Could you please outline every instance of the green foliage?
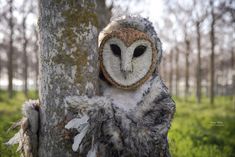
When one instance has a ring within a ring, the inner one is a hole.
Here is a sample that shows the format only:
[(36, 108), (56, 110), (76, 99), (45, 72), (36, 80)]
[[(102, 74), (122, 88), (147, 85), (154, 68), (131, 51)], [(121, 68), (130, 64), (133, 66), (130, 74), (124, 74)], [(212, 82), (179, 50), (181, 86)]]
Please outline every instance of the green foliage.
[[(235, 117), (235, 106), (234, 102), (231, 97), (217, 97), (215, 105), (211, 106), (208, 99), (204, 98), (201, 104), (196, 104), (194, 98), (189, 98), (187, 102), (184, 101), (178, 98), (175, 98), (176, 102), (176, 114), (169, 132), (169, 141), (171, 153), (173, 157), (234, 157), (235, 151), (235, 127), (234, 123)], [(7, 132), (8, 128), (13, 124), (11, 123), (18, 121), (21, 117), (21, 105), (26, 99), (22, 92), (14, 92), (14, 98), (10, 100), (7, 97), (7, 92), (3, 91), (0, 91), (0, 157), (16, 157), (20, 155), (15, 152), (17, 147), (17, 146), (12, 147), (8, 147), (3, 144), (5, 142), (13, 136), (16, 131)], [(36, 93), (34, 92), (30, 92), (29, 95), (31, 99), (37, 98)]]
[[(21, 111), (21, 106), (26, 99), (23, 93), (21, 92), (14, 92), (14, 96), (13, 99), (9, 99), (6, 91), (0, 91), (0, 157), (18, 157), (20, 153), (16, 153), (17, 146), (11, 147), (9, 147), (3, 144), (6, 142), (15, 134), (17, 130), (11, 131), (8, 132), (8, 130), (14, 122), (17, 122), (21, 117), (22, 116)], [(29, 93), (29, 97), (30, 99), (34, 99), (37, 98), (36, 92), (34, 91), (30, 92)]]
[(232, 97), (217, 97), (215, 100), (215, 105), (210, 105), (208, 99), (204, 98), (202, 104), (197, 104), (193, 98), (189, 98), (187, 102), (185, 102), (178, 98), (175, 98), (176, 102), (176, 114), (171, 127), (169, 134), (169, 141), (171, 153), (173, 157), (235, 157), (235, 127), (234, 123), (235, 117), (235, 105)]

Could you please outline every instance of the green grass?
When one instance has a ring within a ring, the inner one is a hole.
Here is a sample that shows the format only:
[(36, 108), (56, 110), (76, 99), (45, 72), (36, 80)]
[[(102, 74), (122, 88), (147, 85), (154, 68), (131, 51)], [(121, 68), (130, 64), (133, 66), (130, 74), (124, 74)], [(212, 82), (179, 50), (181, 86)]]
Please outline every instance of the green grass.
[(197, 104), (193, 98), (185, 102), (180, 99), (175, 98), (176, 104), (176, 112), (169, 135), (169, 141), (171, 153), (173, 157), (235, 157), (235, 109), (234, 98), (230, 97), (217, 97), (214, 105), (209, 105), (209, 100), (204, 98), (202, 104)]
[[(187, 102), (184, 101), (178, 98), (173, 98), (176, 102), (176, 113), (173, 121), (172, 126), (169, 132), (169, 140), (170, 150), (173, 157), (235, 157), (235, 103), (232, 97), (217, 97), (213, 106), (209, 104), (209, 100), (207, 98), (203, 98), (202, 104), (196, 104), (194, 98), (189, 98)], [(21, 118), (21, 105), (26, 99), (22, 92), (16, 92), (13, 99), (9, 100), (5, 91), (0, 91), (0, 157), (15, 157), (20, 155), (15, 152), (17, 146), (13, 147), (8, 147), (3, 144), (5, 142), (14, 135), (15, 131), (7, 132), (7, 129), (15, 122)], [(36, 98), (35, 92), (30, 92), (30, 98)]]
[[(15, 92), (14, 95), (13, 99), (8, 99), (8, 97), (7, 92), (3, 91), (0, 91), (0, 157), (16, 157), (20, 155), (16, 152), (16, 150), (17, 146), (11, 147), (5, 145), (3, 144), (14, 135), (16, 131), (12, 131), (8, 132), (7, 131), (14, 122), (18, 121), (21, 117), (22, 116), (21, 111), (21, 106), (26, 99), (23, 93), (21, 92)], [(35, 92), (29, 92), (29, 97), (30, 99), (34, 99), (37, 98)]]

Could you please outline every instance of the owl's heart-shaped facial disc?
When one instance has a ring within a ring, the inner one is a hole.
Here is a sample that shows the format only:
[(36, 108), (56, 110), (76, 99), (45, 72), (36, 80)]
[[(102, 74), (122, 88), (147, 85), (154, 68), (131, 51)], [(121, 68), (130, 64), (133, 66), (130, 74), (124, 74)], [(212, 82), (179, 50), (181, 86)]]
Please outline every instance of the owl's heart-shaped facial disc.
[(119, 88), (126, 89), (135, 89), (141, 85), (151, 76), (153, 72), (156, 67), (156, 58), (157, 53), (152, 40), (148, 36), (148, 35), (132, 28), (121, 28), (123, 29), (116, 30), (105, 36), (100, 45), (99, 50), (99, 57), (101, 69), (106, 79), (112, 84)]

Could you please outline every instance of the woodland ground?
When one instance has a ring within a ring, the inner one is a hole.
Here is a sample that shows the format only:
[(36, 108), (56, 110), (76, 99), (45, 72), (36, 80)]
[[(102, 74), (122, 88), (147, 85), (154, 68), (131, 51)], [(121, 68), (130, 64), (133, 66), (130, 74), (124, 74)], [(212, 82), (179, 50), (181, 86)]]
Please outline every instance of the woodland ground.
[[(235, 157), (235, 98), (229, 97), (216, 97), (215, 103), (213, 106), (209, 104), (209, 100), (207, 98), (203, 98), (202, 104), (196, 104), (194, 98), (188, 98), (188, 101), (178, 98), (174, 98), (177, 105), (176, 112), (169, 135), (168, 139), (170, 146), (170, 150), (173, 157)], [(13, 99), (8, 99), (6, 91), (0, 91), (0, 157), (13, 157), (20, 156), (15, 152), (16, 146), (12, 148), (4, 145), (3, 143), (7, 141), (15, 132), (13, 131), (7, 132), (8, 128), (15, 122), (20, 119), (21, 115), (21, 107), (22, 103), (26, 100), (22, 92), (16, 92)], [(33, 99), (37, 97), (35, 92), (29, 92), (29, 98)]]

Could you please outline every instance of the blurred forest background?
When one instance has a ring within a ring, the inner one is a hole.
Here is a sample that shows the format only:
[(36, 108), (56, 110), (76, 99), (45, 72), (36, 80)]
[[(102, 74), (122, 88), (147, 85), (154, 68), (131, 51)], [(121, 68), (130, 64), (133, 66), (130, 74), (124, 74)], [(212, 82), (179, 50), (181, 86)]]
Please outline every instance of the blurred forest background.
[[(200, 157), (214, 156), (225, 157), (229, 156), (235, 157), (235, 122), (234, 124), (235, 116), (235, 0), (229, 0), (131, 0), (127, 1), (121, 0), (97, 0), (97, 15), (99, 19), (99, 32), (112, 19), (119, 16), (129, 14), (137, 14), (149, 18), (152, 22), (163, 44), (163, 58), (159, 70), (161, 76), (177, 103), (177, 111), (169, 135), (169, 140), (172, 156), (185, 157), (195, 156)], [(9, 156), (17, 156), (14, 149), (9, 148), (2, 144), (14, 133), (6, 133), (12, 122), (17, 121), (20, 117), (20, 106), (27, 98), (37, 98), (39, 66), (38, 55), (39, 55), (37, 23), (37, 0), (0, 0), (0, 157)]]

